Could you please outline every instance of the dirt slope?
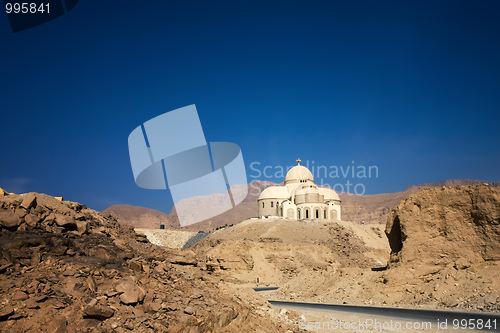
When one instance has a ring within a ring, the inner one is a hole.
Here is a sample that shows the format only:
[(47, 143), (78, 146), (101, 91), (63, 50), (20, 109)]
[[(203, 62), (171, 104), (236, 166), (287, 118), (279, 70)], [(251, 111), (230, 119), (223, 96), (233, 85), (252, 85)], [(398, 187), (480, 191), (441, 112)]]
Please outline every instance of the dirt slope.
[[(356, 232), (349, 225), (319, 220), (312, 222), (305, 222), (293, 220), (256, 220), (245, 221), (233, 227), (215, 233), (191, 248), (201, 257), (206, 259), (207, 268), (226, 281), (230, 281), (234, 283), (255, 285), (258, 278), (261, 285), (284, 285), (288, 284), (300, 286), (308, 286), (307, 279), (321, 279), (333, 276), (338, 269), (346, 267), (358, 267), (366, 269), (384, 265), (388, 257), (388, 244), (380, 232), (376, 233), (369, 226), (357, 226)], [(367, 247), (358, 233), (371, 240), (371, 247)]]

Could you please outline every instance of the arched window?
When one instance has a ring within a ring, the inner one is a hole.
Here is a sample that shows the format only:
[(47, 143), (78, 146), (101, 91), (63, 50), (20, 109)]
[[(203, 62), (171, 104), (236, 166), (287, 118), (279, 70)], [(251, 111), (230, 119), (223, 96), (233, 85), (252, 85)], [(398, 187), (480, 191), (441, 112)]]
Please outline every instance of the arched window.
[(308, 219), (309, 217), (309, 211), (310, 210), (306, 209), (305, 214), (305, 218)]
[(327, 217), (327, 212), (325, 208), (324, 213), (324, 219), (328, 218)]
[(301, 217), (301, 212), (299, 208), (298, 210), (298, 218), (300, 221)]
[(319, 218), (319, 210), (316, 210), (316, 218)]
[(272, 201), (271, 204), (271, 208), (272, 208), (274, 203)]
[(262, 208), (266, 207), (263, 205), (265, 205), (263, 201), (262, 204)]

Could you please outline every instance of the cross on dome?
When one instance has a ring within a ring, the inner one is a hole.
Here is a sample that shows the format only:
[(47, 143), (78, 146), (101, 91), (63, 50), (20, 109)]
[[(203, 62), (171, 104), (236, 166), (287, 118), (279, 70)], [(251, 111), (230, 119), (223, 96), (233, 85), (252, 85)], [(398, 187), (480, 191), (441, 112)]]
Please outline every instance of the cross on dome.
[(299, 157), (296, 161), (298, 164), (299, 166), (301, 161), (301, 160)]

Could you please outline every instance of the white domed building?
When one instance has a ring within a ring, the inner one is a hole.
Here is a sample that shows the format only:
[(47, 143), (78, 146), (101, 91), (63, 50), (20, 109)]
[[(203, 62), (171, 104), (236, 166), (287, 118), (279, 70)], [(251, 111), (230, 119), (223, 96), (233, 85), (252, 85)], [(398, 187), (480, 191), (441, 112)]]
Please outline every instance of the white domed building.
[(259, 218), (267, 218), (274, 217), (294, 219), (300, 220), (323, 219), (336, 221), (341, 219), (340, 200), (339, 196), (333, 189), (325, 187), (320, 187), (314, 184), (314, 179), (310, 170), (300, 164), (300, 159), (297, 160), (298, 165), (290, 169), (285, 178), (284, 186), (272, 186), (265, 189), (261, 192), (258, 201), (258, 212)]

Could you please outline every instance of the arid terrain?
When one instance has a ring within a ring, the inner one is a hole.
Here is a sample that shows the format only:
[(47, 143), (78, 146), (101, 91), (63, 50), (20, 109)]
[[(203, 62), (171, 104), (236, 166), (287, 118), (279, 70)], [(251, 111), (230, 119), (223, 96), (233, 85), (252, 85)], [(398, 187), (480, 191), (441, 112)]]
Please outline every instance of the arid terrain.
[(0, 332), (47, 332), (51, 333), (78, 332), (275, 332), (298, 331), (294, 325), (288, 324), (264, 302), (252, 302), (237, 296), (237, 292), (207, 270), (192, 251), (181, 251), (153, 245), (143, 236), (136, 233), (131, 227), (120, 224), (110, 215), (93, 211), (78, 203), (58, 200), (45, 194), (31, 193), (19, 195), (10, 194), (0, 190), (0, 243), (1, 247), (0, 268)]
[(422, 190), (403, 200), (391, 213), (384, 235), (376, 225), (358, 225), (347, 222), (328, 222), (319, 220), (311, 222), (288, 220), (249, 220), (216, 233), (196, 244), (192, 249), (206, 261), (207, 267), (223, 280), (239, 285), (267, 285), (280, 286), (278, 290), (267, 294), (268, 299), (340, 304), (435, 308), (490, 311), (500, 311), (500, 189), (485, 185), (436, 188)]
[[(386, 224), (374, 223), (359, 224), (347, 221), (272, 219), (248, 219), (209, 234), (174, 230), (133, 229), (130, 225), (122, 224), (110, 214), (93, 211), (78, 203), (63, 201), (43, 194), (31, 193), (16, 195), (0, 191), (1, 256), (0, 261), (0, 331), (21, 332), (299, 332), (299, 320), (313, 320), (322, 316), (315, 312), (274, 309), (266, 300), (457, 310), (500, 312), (500, 189), (485, 184), (415, 188), (389, 212)], [(257, 293), (250, 288), (259, 286), (278, 286), (279, 290)], [(194, 237), (200, 237), (197, 243), (185, 250), (178, 250)]]

